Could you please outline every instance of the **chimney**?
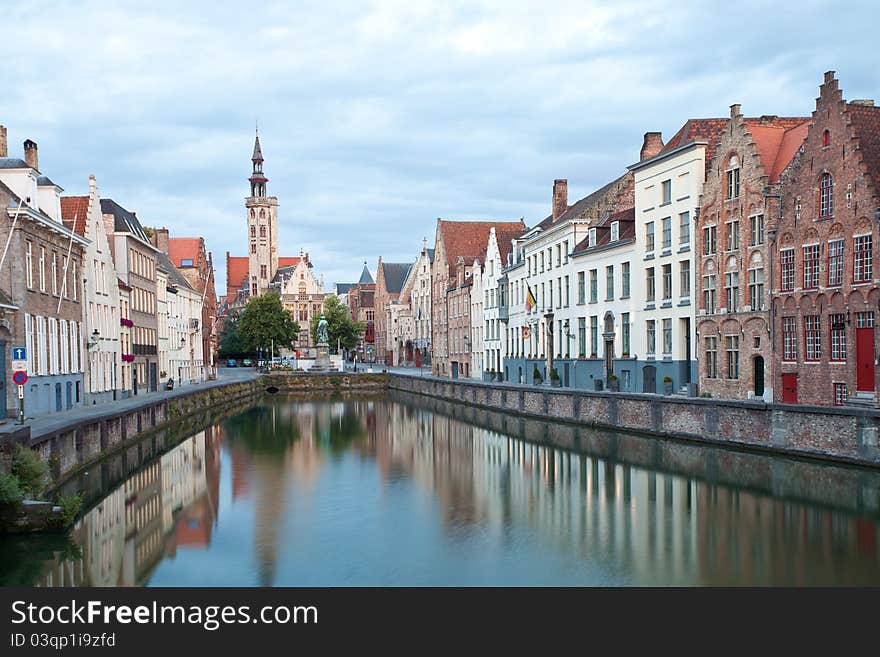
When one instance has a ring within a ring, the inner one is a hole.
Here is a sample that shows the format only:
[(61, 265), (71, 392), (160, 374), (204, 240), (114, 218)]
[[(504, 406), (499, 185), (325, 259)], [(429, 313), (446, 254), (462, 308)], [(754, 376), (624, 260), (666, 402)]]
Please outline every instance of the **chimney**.
[(552, 215), (554, 221), (560, 217), (568, 208), (567, 199), (567, 179), (556, 179), (553, 186)]
[(824, 75), (824, 83), (826, 84), (830, 83), (834, 81), (835, 71), (827, 71)]
[(640, 161), (644, 161), (658, 155), (664, 146), (661, 132), (647, 132), (644, 134), (643, 145), (640, 152)]
[(28, 166), (33, 169), (39, 170), (38, 163), (38, 148), (36, 142), (28, 139), (24, 141), (24, 150), (25, 160)]
[(732, 119), (737, 117), (741, 115), (741, 106), (738, 102), (734, 104), (730, 105), (730, 118)]
[(169, 254), (169, 232), (167, 228), (163, 227), (154, 229), (152, 240), (154, 246), (167, 255)]
[(8, 157), (7, 130), (5, 126), (0, 125), (0, 158), (4, 158)]
[(874, 107), (874, 99), (857, 99), (850, 101), (850, 105), (856, 105), (870, 107)]

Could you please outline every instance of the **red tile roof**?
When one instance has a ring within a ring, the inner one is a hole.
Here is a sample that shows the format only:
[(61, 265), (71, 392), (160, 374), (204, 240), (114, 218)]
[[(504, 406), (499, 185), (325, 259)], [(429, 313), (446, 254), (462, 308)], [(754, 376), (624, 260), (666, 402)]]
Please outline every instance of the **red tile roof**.
[(802, 117), (762, 117), (744, 119), (747, 128), (751, 134), (765, 171), (769, 178), (769, 183), (777, 182), (782, 172), (789, 163), (803, 143), (808, 131), (810, 119)]
[(181, 263), (183, 259), (188, 259), (192, 261), (192, 266), (198, 267), (201, 238), (169, 238), (168, 244), (169, 246), (169, 251), (168, 255), (173, 264), (178, 268), (182, 267)]
[(722, 134), (727, 127), (729, 119), (725, 118), (712, 118), (708, 119), (689, 119), (665, 145), (659, 154), (663, 154), (694, 141), (703, 141), (707, 142), (705, 154), (706, 171), (714, 160), (715, 152)]
[[(521, 234), (527, 228), (522, 220), (514, 222), (481, 222), (440, 220), (440, 231), (442, 236), (449, 269), (454, 270), (457, 257), (463, 257), (468, 266), (476, 259), (484, 260), (489, 233), (493, 226), (496, 230), (496, 235), (499, 239), (499, 247), (501, 247), (500, 234), (507, 235), (517, 231)], [(507, 258), (502, 250), (502, 257)], [(511, 245), (507, 244), (508, 252)]]
[[(72, 226), (74, 231), (80, 235), (85, 235), (85, 231), (88, 211), (89, 196), (74, 196), (70, 197), (61, 197), (61, 210), (63, 223), (68, 227)], [(74, 226), (74, 218), (76, 222)]]
[(502, 225), (496, 225), (495, 232), (502, 264), (502, 267), (507, 266), (508, 258), (512, 251), (512, 240), (519, 238), (525, 231), (525, 227), (522, 223), (518, 223), (512, 226)]
[[(596, 246), (599, 246), (610, 243), (611, 231), (611, 223), (615, 221), (619, 221), (619, 231), (618, 240), (626, 240), (635, 236), (635, 208), (631, 207), (611, 214), (607, 214), (596, 226)], [(573, 252), (576, 253), (585, 250), (589, 247), (589, 235), (577, 244)]]
[(859, 151), (868, 173), (872, 178), (875, 190), (880, 190), (880, 107), (847, 103), (847, 109), (855, 135), (859, 140)]
[[(249, 258), (245, 256), (227, 256), (227, 288), (226, 299), (235, 299), (235, 295), (238, 290), (246, 286), (249, 269)], [(295, 266), (303, 259), (299, 257), (279, 257), (278, 267)]]

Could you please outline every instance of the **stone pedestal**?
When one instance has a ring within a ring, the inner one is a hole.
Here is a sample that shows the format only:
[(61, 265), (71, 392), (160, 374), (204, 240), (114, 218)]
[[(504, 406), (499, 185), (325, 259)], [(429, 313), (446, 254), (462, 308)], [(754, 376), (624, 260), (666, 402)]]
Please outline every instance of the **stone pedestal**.
[(331, 363), (329, 355), (329, 345), (324, 342), (317, 345), (317, 353), (315, 362), (309, 370), (311, 372), (324, 372), (335, 371), (334, 367)]

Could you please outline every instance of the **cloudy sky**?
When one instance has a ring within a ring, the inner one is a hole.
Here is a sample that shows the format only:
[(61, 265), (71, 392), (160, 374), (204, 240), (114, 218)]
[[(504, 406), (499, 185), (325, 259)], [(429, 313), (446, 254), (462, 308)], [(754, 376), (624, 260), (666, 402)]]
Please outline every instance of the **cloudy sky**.
[(10, 156), (20, 156), (25, 137), (39, 142), (41, 170), (72, 194), (86, 193), (89, 173), (95, 173), (102, 194), (137, 212), (145, 225), (166, 226), (177, 236), (204, 235), (215, 258), (219, 293), (225, 289), (225, 252), (246, 255), (244, 207), (255, 123), (258, 119), (270, 193), (280, 199), (281, 255), (308, 252), (327, 286), (357, 279), (364, 262), (414, 260), (425, 236), (433, 241), (436, 218), (540, 221), (548, 213), (553, 178), (568, 177), (570, 202), (612, 179), (637, 159), (643, 132), (655, 129), (669, 137), (689, 117), (728, 116), (730, 103), (741, 102), (745, 114), (809, 115), (825, 70), (836, 70), (847, 99), (880, 97), (875, 31), (880, 15), (877, 2), (779, 2), (769, 11), (766, 2), (518, 2), (514, 1), (242, 2), (203, 1), (103, 2), (46, 1), (5, 5), (0, 54), (4, 92), (0, 97), (0, 122), (9, 128)]

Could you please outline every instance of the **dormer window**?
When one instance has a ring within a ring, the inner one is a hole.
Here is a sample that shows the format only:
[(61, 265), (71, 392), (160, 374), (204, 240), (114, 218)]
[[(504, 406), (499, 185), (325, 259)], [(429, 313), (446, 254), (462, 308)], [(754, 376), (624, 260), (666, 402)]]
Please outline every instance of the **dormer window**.
[(193, 259), (182, 259), (181, 262), (181, 267), (193, 267)]
[(619, 240), (619, 222), (615, 221), (611, 223), (611, 236), (610, 238), (612, 242)]
[(596, 234), (597, 232), (595, 227), (589, 229), (589, 236), (588, 247), (596, 247), (597, 238)]

